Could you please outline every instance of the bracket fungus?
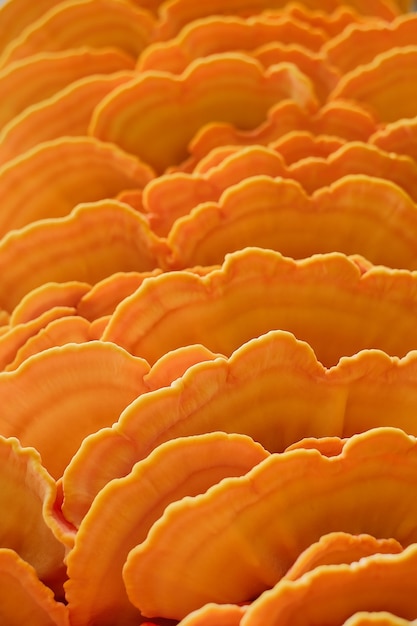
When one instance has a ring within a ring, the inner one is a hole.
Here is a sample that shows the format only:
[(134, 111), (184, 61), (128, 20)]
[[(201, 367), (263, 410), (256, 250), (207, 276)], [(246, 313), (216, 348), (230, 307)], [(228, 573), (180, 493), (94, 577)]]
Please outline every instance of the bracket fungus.
[(417, 32), (416, 3), (405, 0), (0, 0), (0, 534), (0, 622), (6, 626), (270, 626), (408, 626), (417, 622), (417, 445)]

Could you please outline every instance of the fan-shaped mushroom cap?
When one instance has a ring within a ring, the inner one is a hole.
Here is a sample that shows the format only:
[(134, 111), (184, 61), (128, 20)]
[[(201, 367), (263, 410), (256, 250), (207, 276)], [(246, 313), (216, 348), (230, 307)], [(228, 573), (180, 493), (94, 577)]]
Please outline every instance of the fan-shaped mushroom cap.
[[(353, 437), (346, 442), (340, 456), (328, 458), (313, 450), (301, 450), (270, 456), (243, 477), (227, 479), (204, 494), (170, 505), (151, 529), (145, 541), (130, 552), (123, 573), (129, 599), (147, 616), (155, 615), (179, 619), (208, 602), (239, 602), (247, 600), (278, 583), (274, 590), (265, 594), (244, 614), (243, 623), (259, 623), (258, 616), (273, 615), (272, 606), (283, 619), (286, 605), (294, 607), (288, 622), (305, 614), (305, 608), (316, 606), (322, 596), (322, 616), (328, 611), (328, 589), (340, 589), (340, 607), (351, 606), (351, 613), (332, 613), (340, 617), (347, 617), (360, 608), (359, 597), (379, 598), (381, 610), (404, 604), (405, 617), (416, 611), (415, 581), (412, 574), (417, 556), (416, 542), (417, 528), (412, 510), (415, 487), (409, 476), (414, 476), (417, 459), (416, 439), (394, 429), (378, 429)], [(376, 537), (393, 537), (409, 549), (396, 556), (372, 555), (358, 567), (339, 565), (319, 567), (307, 575), (307, 580), (320, 579), (320, 584), (308, 585), (304, 576), (296, 581), (279, 581), (303, 550), (329, 531), (337, 529), (355, 534), (364, 532)], [(290, 599), (296, 598), (299, 587), (303, 590), (297, 604)], [(304, 606), (306, 589), (311, 601)], [(276, 593), (283, 601), (274, 603)], [(295, 592), (287, 596), (286, 591), (291, 588)], [(312, 592), (313, 588), (321, 590), (318, 595)], [(347, 584), (352, 591), (346, 594)], [(386, 576), (380, 576), (381, 567)]]
[(139, 617), (139, 613), (129, 602), (125, 592), (122, 577), (122, 569), (130, 549), (143, 541), (152, 525), (161, 515), (169, 504), (185, 497), (203, 493), (211, 486), (220, 482), (226, 477), (243, 475), (268, 456), (267, 452), (250, 438), (240, 435), (227, 435), (223, 433), (212, 433), (194, 437), (178, 438), (164, 444), (135, 466), (129, 475), (108, 485), (95, 500), (92, 507), (77, 531), (74, 547), (67, 558), (69, 579), (65, 586), (72, 626), (79, 626), (105, 619), (110, 623), (112, 619), (129, 621)]
[(97, 107), (92, 118), (90, 133), (103, 141), (115, 143), (127, 151), (138, 156), (160, 173), (170, 166), (180, 164), (187, 156), (187, 146), (196, 131), (205, 124), (214, 120), (234, 123), (243, 130), (253, 128), (263, 121), (269, 108), (281, 100), (291, 97), (306, 111), (316, 110), (317, 104), (310, 82), (293, 64), (281, 63), (265, 71), (258, 62), (242, 53), (231, 53), (217, 55), (194, 61), (181, 76), (155, 72), (145, 72), (132, 81), (113, 90)]

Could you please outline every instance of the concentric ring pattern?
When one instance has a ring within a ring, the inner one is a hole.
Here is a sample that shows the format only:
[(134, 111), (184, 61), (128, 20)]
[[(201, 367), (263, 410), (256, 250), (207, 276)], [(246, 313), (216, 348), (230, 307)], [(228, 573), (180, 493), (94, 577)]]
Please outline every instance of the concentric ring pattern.
[(6, 626), (365, 626), (404, 626), (417, 622), (417, 22), (410, 0), (200, 0), (7, 0), (0, 5), (0, 567), (0, 622)]

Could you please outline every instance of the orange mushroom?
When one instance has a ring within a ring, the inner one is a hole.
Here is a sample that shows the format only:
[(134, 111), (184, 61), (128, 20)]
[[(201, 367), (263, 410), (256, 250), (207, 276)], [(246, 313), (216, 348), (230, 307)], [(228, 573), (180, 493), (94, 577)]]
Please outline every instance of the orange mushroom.
[[(75, 0), (68, 2), (59, 2), (52, 8), (26, 27), (20, 34), (5, 47), (0, 56), (0, 67), (5, 66), (14, 61), (41, 53), (81, 47), (100, 48), (113, 48), (121, 50), (134, 60), (151, 40), (155, 22), (151, 15), (128, 2), (120, 2), (116, 0)], [(52, 31), (53, 37), (49, 36)]]
[[(417, 610), (413, 573), (417, 556), (416, 540), (417, 530), (413, 492), (417, 451), (415, 439), (396, 429), (378, 429), (349, 439), (339, 456), (328, 458), (313, 450), (300, 450), (268, 457), (243, 477), (226, 479), (202, 495), (171, 504), (151, 529), (145, 541), (130, 552), (123, 573), (129, 599), (147, 616), (161, 616), (179, 619), (208, 602), (239, 602), (252, 599), (270, 587), (277, 586), (253, 603), (242, 618), (243, 624), (260, 623), (267, 618), (283, 621), (286, 612), (289, 623), (313, 614), (333, 616), (340, 620), (363, 608), (389, 610), (394, 607), (401, 609), (404, 617), (412, 618)], [(397, 555), (371, 555), (357, 566), (336, 565), (319, 567), (296, 581), (280, 580), (302, 551), (321, 536), (336, 529), (355, 534), (364, 532), (376, 537), (393, 537), (408, 549)], [(329, 610), (329, 587), (334, 602)]]
[(278, 101), (291, 97), (299, 104), (302, 110), (311, 111), (317, 109), (317, 103), (309, 80), (292, 64), (282, 63), (265, 70), (257, 61), (242, 53), (229, 53), (196, 60), (179, 76), (151, 71), (139, 74), (137, 78), (117, 88), (102, 100), (93, 113), (90, 129), (91, 135), (105, 141), (114, 142), (128, 152), (137, 155), (161, 174), (168, 166), (179, 164), (187, 157), (187, 145), (199, 128), (210, 121), (232, 122), (242, 129), (253, 128), (263, 121), (269, 108)]
[(130, 604), (125, 592), (122, 577), (122, 569), (130, 549), (143, 541), (152, 525), (162, 514), (169, 504), (205, 492), (213, 485), (221, 482), (226, 477), (243, 475), (268, 456), (267, 452), (250, 438), (240, 435), (227, 435), (223, 433), (213, 433), (194, 437), (178, 438), (164, 444), (133, 468), (131, 473), (124, 478), (110, 483), (94, 501), (92, 508), (82, 522), (76, 534), (74, 547), (67, 557), (69, 581), (65, 584), (71, 622), (72, 626), (82, 626), (102, 620), (128, 622), (140, 619), (137, 609)]
[(41, 583), (34, 568), (22, 559), (12, 550), (5, 548), (0, 548), (0, 603), (2, 619), (10, 626), (19, 626), (28, 622), (33, 626), (70, 626), (68, 608), (62, 603), (55, 600), (51, 590)]

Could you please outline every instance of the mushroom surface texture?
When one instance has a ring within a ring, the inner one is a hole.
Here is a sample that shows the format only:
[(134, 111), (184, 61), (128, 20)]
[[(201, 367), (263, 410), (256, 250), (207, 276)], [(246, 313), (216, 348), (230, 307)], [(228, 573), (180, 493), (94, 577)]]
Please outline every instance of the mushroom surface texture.
[(0, 0), (0, 625), (11, 626), (411, 626), (417, 624), (417, 79), (417, 2), (407, 0)]

